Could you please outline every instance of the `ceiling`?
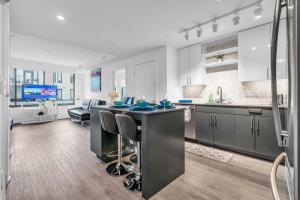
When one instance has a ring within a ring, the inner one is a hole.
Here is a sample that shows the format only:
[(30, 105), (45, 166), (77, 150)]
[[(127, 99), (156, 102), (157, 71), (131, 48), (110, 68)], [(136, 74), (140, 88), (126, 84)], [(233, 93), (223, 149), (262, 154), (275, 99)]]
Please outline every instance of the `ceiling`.
[(17, 58), (26, 60), (43, 62), (66, 66), (75, 67), (89, 63), (93, 62), (96, 63), (104, 62), (114, 57), (114, 56), (106, 54), (100, 53), (99, 52), (77, 47), (57, 42), (55, 42), (39, 38), (29, 36), (20, 34), (13, 33), (11, 36), (11, 55), (13, 58)]
[[(191, 34), (191, 40), (186, 42), (183, 35), (177, 32), (183, 29), (213, 18), (224, 13), (232, 11), (244, 5), (254, 2), (256, 0), (125, 0), (26, 0), (13, 0), (11, 3), (11, 29), (13, 32), (60, 43), (82, 49), (86, 49), (88, 52), (102, 55), (102, 52), (119, 57), (124, 57), (136, 54), (140, 52), (164, 45), (169, 45), (177, 48), (181, 47), (204, 40), (208, 40), (254, 26), (271, 21), (275, 4), (275, 0), (263, 0), (264, 17), (258, 20), (254, 20), (253, 8), (240, 13), (241, 21), (237, 27), (232, 25), (231, 17), (218, 21), (219, 25), (219, 29), (218, 33), (212, 33), (210, 25), (204, 27), (203, 35), (199, 40)], [(63, 22), (56, 19), (56, 15), (62, 15), (66, 18)], [(49, 47), (40, 48), (44, 51)], [(22, 50), (26, 51), (24, 44)], [(71, 59), (77, 59), (74, 55)], [(74, 63), (75, 65), (82, 61)]]

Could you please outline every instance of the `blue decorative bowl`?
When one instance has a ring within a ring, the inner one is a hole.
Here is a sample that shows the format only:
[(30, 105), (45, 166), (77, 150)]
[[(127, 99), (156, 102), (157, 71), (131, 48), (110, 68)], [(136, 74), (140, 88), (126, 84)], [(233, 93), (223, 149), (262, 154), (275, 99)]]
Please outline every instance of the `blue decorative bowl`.
[(162, 100), (161, 102), (160, 100), (160, 105), (163, 106), (170, 106), (171, 105), (171, 101), (166, 100)]
[(119, 106), (124, 105), (125, 102), (123, 101), (114, 101), (114, 105), (115, 105)]
[(150, 104), (148, 102), (144, 101), (139, 101), (138, 103), (137, 101), (137, 106), (140, 107), (146, 107)]

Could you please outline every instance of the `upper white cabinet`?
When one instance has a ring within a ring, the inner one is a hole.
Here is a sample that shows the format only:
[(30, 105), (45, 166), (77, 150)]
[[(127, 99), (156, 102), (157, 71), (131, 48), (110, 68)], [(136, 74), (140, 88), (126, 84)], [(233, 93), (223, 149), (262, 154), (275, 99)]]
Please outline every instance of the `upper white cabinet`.
[[(271, 76), (270, 60), (271, 48), (271, 36), (272, 28), (271, 24), (267, 24), (261, 26), (246, 30), (238, 33), (238, 45), (239, 79), (242, 81), (270, 80)], [(280, 26), (278, 42), (277, 65), (277, 78), (279, 79), (286, 78), (287, 75), (286, 70), (287, 70), (286, 63), (286, 46), (286, 24), (283, 19)]]
[(178, 69), (179, 81), (180, 85), (188, 85), (189, 83), (189, 64), (190, 60), (189, 59), (189, 51), (190, 51), (189, 47), (184, 48), (180, 49), (179, 48), (178, 57)]
[(271, 24), (261, 26), (246, 30), (238, 33), (238, 58), (239, 64), (238, 68), (239, 74), (239, 79), (242, 81), (266, 80), (270, 78), (270, 44)]
[(179, 77), (180, 85), (195, 85), (200, 84), (202, 83), (201, 78), (201, 70), (202, 72), (201, 63), (201, 58), (202, 56), (201, 51), (202, 49), (201, 44), (197, 44), (192, 46), (180, 49), (179, 50), (179, 55), (178, 59), (179, 67)]

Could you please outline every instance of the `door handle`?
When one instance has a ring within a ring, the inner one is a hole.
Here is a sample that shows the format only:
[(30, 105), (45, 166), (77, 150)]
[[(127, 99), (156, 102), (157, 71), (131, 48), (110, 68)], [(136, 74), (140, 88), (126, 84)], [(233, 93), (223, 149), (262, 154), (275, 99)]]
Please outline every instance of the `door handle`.
[(277, 186), (276, 177), (277, 171), (280, 164), (283, 160), (284, 159), (286, 158), (286, 153), (284, 152), (282, 152), (275, 160), (272, 167), (271, 171), (271, 175), (270, 177), (272, 193), (274, 198), (274, 200), (280, 200), (280, 199)]
[(214, 125), (217, 130), (217, 118), (215, 114), (214, 119)]
[(260, 121), (258, 117), (257, 122), (257, 134), (259, 137), (260, 133)]
[(212, 128), (213, 128), (213, 119), (211, 114), (209, 122), (209, 127)]
[(251, 117), (251, 126), (250, 124), (251, 130), (251, 135), (253, 135), (254, 127), (254, 117)]
[[(282, 134), (286, 133), (286, 131), (283, 131), (281, 125), (281, 121), (278, 103), (277, 98), (277, 75), (276, 77), (277, 71), (277, 61), (276, 63), (277, 57), (277, 53), (278, 37), (280, 20), (281, 12), (282, 7), (286, 7), (287, 10), (287, 1), (285, 0), (276, 0), (276, 4), (275, 9), (273, 21), (272, 39), (271, 42), (271, 81), (272, 101), (272, 105), (273, 115), (275, 126), (275, 130), (277, 141), (279, 146), (285, 146), (285, 143), (283, 137), (282, 139)], [(290, 81), (290, 77), (287, 79)], [(290, 73), (288, 73), (289, 75), (290, 76)], [(289, 93), (290, 95), (290, 90)]]

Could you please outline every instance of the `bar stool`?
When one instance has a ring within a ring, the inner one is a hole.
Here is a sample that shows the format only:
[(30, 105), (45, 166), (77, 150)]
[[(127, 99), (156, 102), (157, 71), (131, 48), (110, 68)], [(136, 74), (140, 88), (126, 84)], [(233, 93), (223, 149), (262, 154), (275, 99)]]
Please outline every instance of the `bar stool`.
[(142, 190), (142, 186), (141, 165), (141, 150), (140, 146), (141, 138), (141, 131), (137, 129), (137, 125), (134, 119), (130, 116), (123, 114), (116, 114), (115, 116), (118, 128), (121, 135), (136, 143), (137, 143), (137, 149), (138, 147), (137, 156), (137, 168), (135, 172), (130, 174), (126, 176), (123, 182), (124, 186), (129, 190), (133, 192), (139, 192)]
[(118, 161), (111, 164), (106, 168), (106, 172), (111, 175), (116, 176), (121, 176), (129, 173), (133, 171), (133, 166), (132, 164), (128, 162), (122, 161), (122, 145), (123, 147), (122, 137), (119, 132), (117, 126), (115, 118), (113, 113), (108, 111), (104, 111), (100, 110), (99, 113), (101, 125), (103, 129), (104, 130), (109, 133), (114, 134), (118, 136)]

